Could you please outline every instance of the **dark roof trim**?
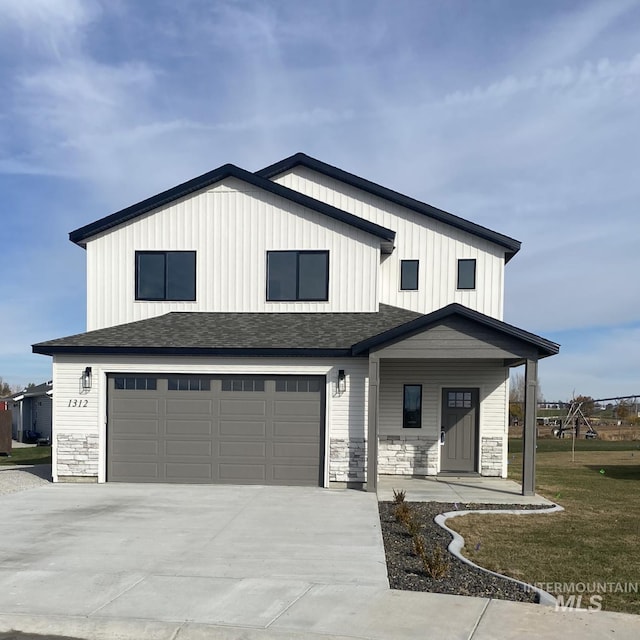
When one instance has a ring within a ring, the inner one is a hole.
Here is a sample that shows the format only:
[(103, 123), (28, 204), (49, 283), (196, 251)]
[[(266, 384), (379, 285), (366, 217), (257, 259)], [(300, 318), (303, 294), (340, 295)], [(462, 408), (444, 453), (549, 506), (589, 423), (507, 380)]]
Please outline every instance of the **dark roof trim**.
[[(349, 357), (353, 356), (351, 349), (315, 349), (311, 348), (299, 349), (257, 348), (216, 348), (194, 347), (131, 347), (103, 346), (55, 345), (37, 344), (32, 346), (32, 353), (46, 355), (69, 354), (98, 354), (113, 355), (117, 354), (185, 356), (230, 356), (239, 357), (243, 356), (260, 357)], [(367, 354), (361, 354), (364, 358)]]
[(506, 249), (505, 260), (510, 260), (520, 249), (521, 243), (514, 239), (412, 198), (360, 177), (301, 153), (297, 154), (257, 171), (256, 175), (269, 179), (290, 170), (296, 166), (301, 165), (364, 191), (452, 226), (499, 245)]
[(456, 303), (453, 303), (441, 309), (403, 324), (353, 345), (352, 350), (352, 355), (361, 355), (369, 352), (369, 351), (403, 339), (427, 329), (448, 317), (455, 315), (461, 316), (532, 345), (538, 349), (541, 357), (545, 357), (557, 354), (559, 350), (559, 345), (529, 332), (485, 315)]
[(394, 243), (395, 231), (383, 227), (354, 215), (331, 206), (231, 164), (226, 164), (218, 168), (96, 221), (70, 232), (69, 239), (80, 246), (84, 246), (84, 241), (97, 234), (108, 230), (169, 203), (229, 177), (237, 178), (254, 186), (378, 237), (387, 243)]

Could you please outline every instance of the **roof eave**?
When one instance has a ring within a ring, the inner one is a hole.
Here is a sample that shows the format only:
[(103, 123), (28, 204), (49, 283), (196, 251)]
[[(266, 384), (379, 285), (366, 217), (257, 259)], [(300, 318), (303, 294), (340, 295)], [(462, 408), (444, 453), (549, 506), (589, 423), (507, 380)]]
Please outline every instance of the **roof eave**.
[(62, 354), (73, 355), (139, 355), (198, 356), (231, 356), (240, 357), (245, 356), (268, 357), (349, 357), (353, 355), (350, 348), (222, 348), (200, 347), (165, 347), (143, 346), (107, 346), (57, 345), (35, 344), (32, 348), (33, 353), (52, 356)]

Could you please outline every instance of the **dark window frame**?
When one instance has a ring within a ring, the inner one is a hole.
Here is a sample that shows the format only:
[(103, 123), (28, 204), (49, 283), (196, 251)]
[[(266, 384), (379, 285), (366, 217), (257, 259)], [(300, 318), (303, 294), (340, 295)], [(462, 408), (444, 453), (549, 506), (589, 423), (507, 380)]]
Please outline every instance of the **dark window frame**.
[[(423, 384), (403, 384), (403, 404), (402, 408), (403, 414), (403, 421), (402, 425), (403, 429), (418, 429), (422, 428), (422, 419), (423, 397)], [(407, 388), (417, 388), (419, 389), (419, 403), (417, 417), (417, 424), (409, 424), (407, 404)]]
[(157, 376), (132, 375), (128, 374), (126, 375), (119, 375), (114, 377), (114, 389), (120, 391), (156, 391), (158, 378)]
[[(303, 302), (328, 301), (329, 297), (329, 250), (268, 250), (266, 253), (266, 302)], [(270, 279), (269, 274), (269, 259), (271, 254), (284, 254), (283, 253), (296, 254), (296, 297), (290, 298), (272, 298), (270, 293), (269, 286)], [(323, 297), (305, 297), (300, 294), (300, 255), (324, 255), (326, 264), (325, 292)]]
[[(419, 290), (419, 260), (415, 259), (400, 260), (400, 291), (415, 291)], [(405, 281), (404, 265), (415, 265), (415, 287), (409, 286)]]
[[(458, 259), (457, 268), (457, 290), (475, 290), (477, 283), (477, 261), (474, 257), (473, 259)], [(462, 286), (461, 279), (461, 273), (460, 269), (462, 263), (473, 263), (473, 279), (472, 286)]]
[[(135, 250), (135, 301), (188, 302), (196, 301), (197, 293), (197, 258), (195, 250), (189, 250), (185, 251), (177, 250)], [(172, 298), (168, 297), (169, 267), (169, 261), (166, 257), (170, 254), (191, 254), (193, 257), (193, 297), (176, 297)], [(141, 255), (160, 255), (164, 257), (164, 293), (162, 297), (143, 297), (139, 295), (140, 259)]]

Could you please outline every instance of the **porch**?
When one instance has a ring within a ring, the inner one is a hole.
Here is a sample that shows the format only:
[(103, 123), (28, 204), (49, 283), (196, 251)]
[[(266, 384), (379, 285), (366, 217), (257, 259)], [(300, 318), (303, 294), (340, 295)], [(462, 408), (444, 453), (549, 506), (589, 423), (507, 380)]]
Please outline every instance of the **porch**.
[(393, 501), (393, 491), (402, 490), (406, 492), (406, 502), (429, 502), (458, 503), (462, 506), (468, 504), (484, 504), (553, 505), (553, 503), (540, 495), (522, 495), (521, 485), (514, 481), (502, 478), (475, 476), (431, 476), (423, 478), (408, 476), (401, 476), (379, 475), (377, 494), (379, 501)]

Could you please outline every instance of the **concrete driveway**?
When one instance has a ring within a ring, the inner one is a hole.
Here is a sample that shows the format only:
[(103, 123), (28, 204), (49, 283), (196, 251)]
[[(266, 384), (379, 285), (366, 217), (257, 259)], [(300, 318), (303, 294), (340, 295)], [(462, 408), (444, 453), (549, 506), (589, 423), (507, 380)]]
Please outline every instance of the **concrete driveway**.
[(518, 640), (522, 638), (600, 640), (637, 640), (640, 636), (640, 616), (584, 611), (555, 612), (551, 607), (459, 596), (389, 590), (375, 495), (360, 492), (300, 488), (145, 485), (49, 485), (0, 496), (0, 640), (15, 629), (34, 634), (28, 640), (70, 639), (111, 640), (291, 640), (295, 638), (400, 640), (429, 637), (453, 640)]
[(0, 508), (0, 614), (58, 614), (74, 616), (137, 618), (265, 627), (316, 585), (356, 585), (387, 589), (388, 583), (375, 495), (351, 491), (333, 491), (314, 488), (108, 484), (104, 485), (51, 485), (1, 497)]

